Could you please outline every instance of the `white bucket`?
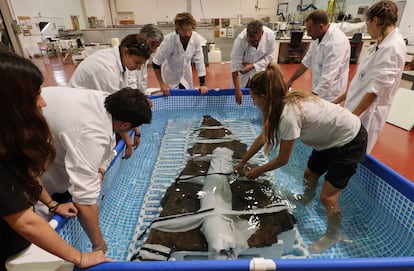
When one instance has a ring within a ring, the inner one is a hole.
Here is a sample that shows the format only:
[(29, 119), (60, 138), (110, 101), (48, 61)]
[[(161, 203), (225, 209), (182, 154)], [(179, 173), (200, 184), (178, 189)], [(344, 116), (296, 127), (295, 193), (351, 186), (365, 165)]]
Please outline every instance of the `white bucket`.
[(112, 38), (111, 41), (112, 47), (115, 47), (120, 45), (120, 42), (118, 38)]
[(216, 50), (208, 52), (208, 62), (211, 63), (219, 63), (221, 62), (222, 54), (221, 56), (221, 51), (219, 50)]

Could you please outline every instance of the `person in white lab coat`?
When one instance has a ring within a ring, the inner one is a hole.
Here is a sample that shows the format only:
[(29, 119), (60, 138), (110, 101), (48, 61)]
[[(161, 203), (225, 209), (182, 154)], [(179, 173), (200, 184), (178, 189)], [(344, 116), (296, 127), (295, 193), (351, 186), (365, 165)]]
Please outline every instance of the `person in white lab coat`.
[(164, 95), (170, 95), (170, 88), (189, 89), (194, 89), (191, 62), (193, 61), (195, 65), (199, 79), (200, 84), (199, 89), (202, 94), (207, 93), (208, 89), (205, 82), (206, 71), (202, 46), (207, 42), (201, 35), (194, 31), (196, 24), (194, 17), (188, 12), (176, 14), (174, 19), (175, 27), (175, 31), (167, 35), (156, 52), (153, 58), (153, 68), (161, 90)]
[(306, 17), (306, 25), (307, 33), (313, 40), (308, 51), (296, 71), (291, 77), (287, 83), (288, 87), (291, 87), (294, 81), (298, 78), (310, 67), (312, 71), (312, 92), (321, 98), (328, 101), (332, 101), (337, 98), (346, 91), (348, 80), (350, 57), (350, 42), (344, 33), (338, 28), (328, 22), (328, 14), (323, 10), (315, 10)]
[(51, 194), (69, 191), (72, 197), (73, 202), (78, 210), (78, 220), (92, 243), (92, 249), (106, 251), (107, 248), (99, 226), (99, 213), (97, 201), (100, 192), (102, 177), (102, 165), (111, 157), (115, 143), (115, 136), (114, 132), (119, 133), (127, 132), (144, 123), (150, 123), (152, 116), (151, 109), (144, 94), (135, 89), (124, 88), (112, 94), (94, 90), (65, 87), (47, 87), (42, 89), (42, 94), (48, 106), (43, 109), (43, 113), (48, 123), (54, 139), (53, 144), (56, 150), (56, 158), (41, 177), (47, 190)]
[[(147, 24), (142, 27), (140, 31), (140, 35), (144, 36), (151, 51), (151, 54), (154, 54), (162, 42), (164, 37), (162, 32), (159, 28), (152, 24)], [(145, 93), (148, 87), (147, 85), (148, 71), (147, 67), (151, 59), (148, 59), (145, 64), (142, 65), (140, 69), (136, 70), (134, 73), (136, 77), (132, 77), (132, 83), (128, 85), (133, 88), (136, 88), (144, 92)], [(134, 85), (136, 79), (136, 87)], [(150, 105), (152, 102), (150, 99)]]
[(392, 105), (393, 98), (399, 87), (400, 82), (405, 63), (406, 47), (403, 38), (396, 27), (396, 23), (398, 20), (398, 8), (394, 1), (387, 0), (376, 3), (367, 10), (366, 17), (367, 30), (371, 37), (377, 41), (369, 50), (359, 65), (356, 73), (350, 84), (348, 91), (333, 102), (340, 103), (346, 98), (344, 106), (359, 117), (366, 128), (368, 132), (368, 140), (367, 153), (371, 152), (386, 121)]
[[(114, 47), (101, 50), (89, 56), (78, 65), (68, 85), (75, 88), (93, 89), (111, 93), (116, 92), (125, 87), (129, 87), (136, 88), (136, 81), (132, 83), (130, 79), (137, 76), (132, 73), (142, 67), (150, 56), (150, 49), (144, 36), (136, 34), (130, 34), (123, 39), (119, 47)], [(121, 135), (126, 145), (124, 158), (128, 158), (132, 155), (133, 147), (138, 147), (140, 140), (140, 134), (139, 129), (135, 129), (134, 141), (132, 141), (128, 134)]]
[(141, 68), (141, 67), (150, 56), (150, 49), (146, 42), (145, 37), (137, 34), (132, 34), (125, 37), (121, 42), (120, 46), (100, 50), (92, 54), (82, 61), (76, 69), (69, 82), (69, 87), (92, 89), (104, 91), (109, 93), (113, 93), (125, 87), (134, 87), (128, 85), (128, 75), (133, 71)]
[(242, 103), (242, 94), (241, 89), (246, 87), (251, 77), (256, 73), (263, 70), (272, 62), (275, 49), (275, 36), (273, 31), (267, 27), (259, 20), (254, 20), (248, 24), (246, 29), (241, 32), (234, 41), (231, 53), (231, 61), (232, 85), (235, 89), (235, 97), (237, 105)]

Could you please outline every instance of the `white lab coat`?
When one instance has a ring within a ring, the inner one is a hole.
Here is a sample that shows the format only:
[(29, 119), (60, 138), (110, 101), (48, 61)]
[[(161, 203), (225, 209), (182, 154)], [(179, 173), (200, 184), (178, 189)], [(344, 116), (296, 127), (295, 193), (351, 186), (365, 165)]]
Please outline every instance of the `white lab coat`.
[(68, 190), (71, 194), (74, 202), (88, 205), (95, 204), (100, 193), (101, 181), (98, 175), (98, 170), (101, 164), (112, 156), (112, 151), (116, 143), (112, 122), (112, 116), (105, 110), (104, 101), (108, 93), (100, 91), (85, 89), (78, 89), (67, 87), (47, 87), (42, 89), (42, 95), (48, 105), (42, 111), (52, 132), (54, 145), (56, 149), (56, 158), (41, 177), (47, 190), (51, 194), (58, 192), (64, 192)]
[(312, 92), (317, 94), (319, 97), (328, 101), (332, 101), (346, 91), (348, 80), (350, 57), (350, 44), (348, 39), (344, 33), (338, 28), (331, 24), (321, 41), (318, 39), (312, 41), (310, 47), (302, 61), (302, 64), (306, 67), (312, 69)]
[(392, 105), (394, 95), (399, 87), (403, 69), (405, 64), (406, 47), (403, 38), (396, 28), (378, 45), (377, 43), (372, 46), (362, 60), (350, 85), (345, 102), (345, 107), (352, 112), (360, 102), (366, 93), (373, 93), (378, 96), (371, 105), (359, 116), (362, 123), (368, 131), (368, 138), (367, 153), (370, 153), (385, 123)]
[(120, 55), (119, 47), (108, 48), (100, 50), (92, 54), (82, 61), (76, 69), (68, 85), (75, 88), (82, 88), (100, 90), (110, 93), (114, 93), (125, 87), (129, 87), (136, 88), (136, 85), (129, 85), (128, 77), (129, 78), (133, 77), (132, 72), (122, 66)]
[(129, 74), (128, 82), (128, 86), (132, 88), (137, 89), (144, 93), (145, 93), (147, 89), (147, 85), (148, 71), (147, 66), (149, 62), (149, 60), (147, 60), (141, 67), (141, 69), (137, 70), (134, 71)]
[(145, 92), (147, 89), (147, 85), (148, 71), (147, 66), (149, 61), (145, 61), (147, 62), (143, 65), (142, 65), (140, 70), (136, 70), (135, 72), (137, 75), (137, 86), (136, 88), (140, 90), (145, 93)]
[(202, 47), (207, 42), (201, 35), (194, 31), (193, 32), (186, 49), (184, 50), (178, 33), (174, 32), (166, 35), (156, 52), (153, 59), (154, 64), (161, 65), (163, 81), (171, 88), (178, 88), (180, 82), (186, 89), (190, 89), (194, 88), (191, 64), (192, 60), (196, 66), (198, 77), (205, 76), (206, 72)]
[[(263, 34), (257, 48), (250, 46), (247, 39), (247, 30), (245, 29), (241, 32), (235, 40), (233, 46), (231, 53), (231, 72), (239, 71), (243, 69), (245, 65), (242, 63), (250, 63), (254, 64), (254, 69), (247, 73), (243, 74), (239, 73), (239, 79), (241, 88), (244, 88), (247, 84), (250, 78), (256, 73), (265, 69), (268, 64), (272, 61), (275, 49), (275, 36), (273, 31), (267, 27), (263, 26)], [(233, 89), (234, 87), (233, 80), (231, 80), (231, 85)]]

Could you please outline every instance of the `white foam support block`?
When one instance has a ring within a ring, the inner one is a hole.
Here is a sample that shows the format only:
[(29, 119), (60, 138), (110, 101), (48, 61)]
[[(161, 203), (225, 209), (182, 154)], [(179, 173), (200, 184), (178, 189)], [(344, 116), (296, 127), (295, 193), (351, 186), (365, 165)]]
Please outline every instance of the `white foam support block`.
[[(16, 255), (9, 257), (6, 262), (6, 269), (9, 271), (28, 271), (26, 270), (35, 271), (56, 271), (63, 266), (65, 262), (64, 260), (46, 251), (32, 243), (30, 246), (21, 252)], [(58, 226), (58, 222), (54, 219), (48, 222), (50, 226), (54, 229)], [(73, 270), (73, 264), (68, 263), (64, 266), (72, 267), (72, 269), (59, 269), (62, 271)]]
[(60, 257), (55, 256), (33, 244), (31, 244), (28, 248), (17, 255), (10, 257), (6, 263), (6, 267), (8, 271), (28, 271), (26, 270), (35, 271), (51, 271), (55, 270), (61, 266), (65, 261), (59, 258)]
[(394, 100), (387, 121), (389, 123), (395, 125), (408, 131), (412, 129), (414, 125), (414, 90), (411, 90), (403, 88), (399, 88), (399, 89), (394, 97)]

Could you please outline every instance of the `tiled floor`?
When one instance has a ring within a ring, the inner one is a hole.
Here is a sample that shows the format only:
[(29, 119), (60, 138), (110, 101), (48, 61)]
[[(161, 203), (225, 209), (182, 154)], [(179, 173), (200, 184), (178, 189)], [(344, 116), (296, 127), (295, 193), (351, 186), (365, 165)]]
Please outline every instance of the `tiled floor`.
[[(384, 128), (372, 152), (373, 156), (403, 176), (414, 182), (414, 129), (407, 131), (387, 123)], [(33, 62), (40, 68), (43, 73), (45, 78), (44, 82), (44, 86), (51, 86), (55, 85), (66, 86), (76, 67), (74, 64), (63, 64), (61, 57), (48, 58), (43, 57), (33, 59)], [(208, 64), (206, 80), (208, 88), (230, 88), (230, 67), (229, 63), (224, 63), (220, 64)], [(308, 71), (293, 84), (293, 89), (305, 89), (309, 90), (311, 87), (311, 73)], [(285, 78), (289, 78), (296, 69), (297, 64), (281, 64), (280, 67)], [(148, 82), (148, 87), (158, 87), (154, 74), (150, 67), (149, 71)], [(357, 65), (350, 65), (350, 78), (351, 80), (356, 70)]]

